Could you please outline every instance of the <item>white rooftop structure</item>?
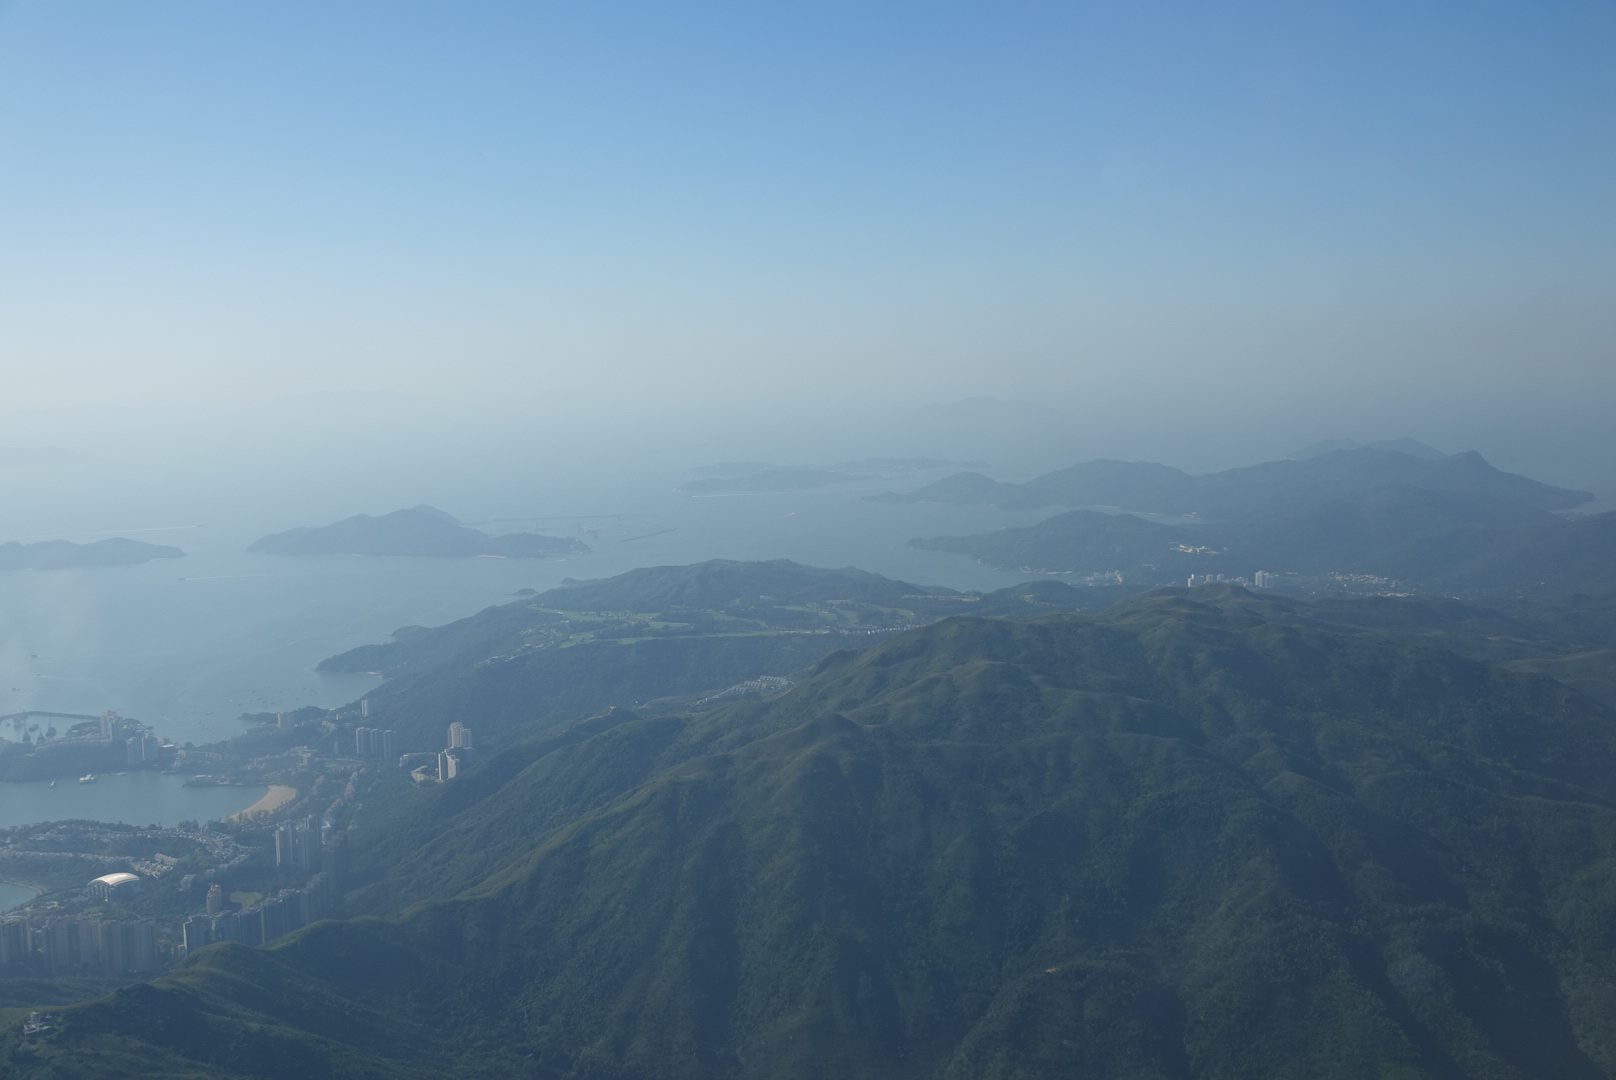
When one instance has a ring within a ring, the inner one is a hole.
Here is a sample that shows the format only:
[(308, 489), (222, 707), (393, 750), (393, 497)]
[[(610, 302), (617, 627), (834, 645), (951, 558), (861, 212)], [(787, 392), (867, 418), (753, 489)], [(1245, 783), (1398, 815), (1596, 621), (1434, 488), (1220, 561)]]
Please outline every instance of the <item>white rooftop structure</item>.
[(139, 876), (128, 872), (115, 872), (94, 879), (87, 887), (86, 891), (92, 895), (105, 900), (117, 891), (138, 891), (141, 883)]

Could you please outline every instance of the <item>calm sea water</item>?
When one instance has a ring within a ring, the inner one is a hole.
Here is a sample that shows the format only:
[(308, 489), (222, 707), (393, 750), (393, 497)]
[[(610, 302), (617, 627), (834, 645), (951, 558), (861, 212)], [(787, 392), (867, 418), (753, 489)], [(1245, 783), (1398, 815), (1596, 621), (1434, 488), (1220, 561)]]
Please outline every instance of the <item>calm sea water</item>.
[(79, 819), (170, 827), (188, 819), (206, 823), (237, 813), (260, 799), (268, 790), (261, 786), (184, 787), (185, 776), (145, 772), (103, 775), (94, 784), (80, 784), (72, 780), (59, 780), (53, 788), (46, 782), (0, 784), (0, 829), (45, 821)]

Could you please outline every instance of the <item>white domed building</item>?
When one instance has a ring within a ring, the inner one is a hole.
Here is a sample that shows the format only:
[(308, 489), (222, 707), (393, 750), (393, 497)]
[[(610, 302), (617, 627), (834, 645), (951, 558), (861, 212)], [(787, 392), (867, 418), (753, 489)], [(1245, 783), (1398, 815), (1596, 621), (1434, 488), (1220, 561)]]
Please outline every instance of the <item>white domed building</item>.
[(99, 877), (90, 882), (86, 888), (86, 893), (97, 899), (106, 900), (139, 892), (141, 887), (141, 880), (138, 875), (126, 872), (116, 872)]

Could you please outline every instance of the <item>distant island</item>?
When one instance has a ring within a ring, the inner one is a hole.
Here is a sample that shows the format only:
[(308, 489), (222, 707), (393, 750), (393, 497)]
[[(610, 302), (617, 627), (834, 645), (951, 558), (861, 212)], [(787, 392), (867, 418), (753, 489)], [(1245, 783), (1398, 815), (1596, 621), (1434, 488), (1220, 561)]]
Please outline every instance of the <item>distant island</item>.
[(13, 541), (0, 544), (0, 571), (31, 569), (42, 570), (100, 566), (134, 565), (159, 559), (180, 558), (186, 554), (180, 549), (118, 537), (84, 544), (63, 540), (52, 540), (25, 544)]
[(424, 504), (379, 516), (357, 515), (323, 527), (304, 527), (266, 536), (249, 546), (248, 551), (282, 555), (330, 555), (543, 558), (591, 550), (577, 539), (518, 533), (494, 536), (464, 525), (445, 512)]
[(1255, 513), (1292, 511), (1320, 501), (1386, 484), (1401, 484), (1441, 493), (1503, 499), (1547, 511), (1572, 509), (1593, 499), (1592, 493), (1560, 488), (1496, 469), (1474, 451), (1432, 458), (1433, 450), (1408, 439), (1376, 447), (1308, 448), (1289, 459), (1207, 474), (1191, 474), (1164, 464), (1100, 459), (1048, 473), (1016, 485), (973, 473), (956, 474), (906, 493), (884, 493), (871, 501), (997, 505), (1003, 507), (1093, 507), (1139, 513), (1196, 517), (1203, 521), (1231, 520)]

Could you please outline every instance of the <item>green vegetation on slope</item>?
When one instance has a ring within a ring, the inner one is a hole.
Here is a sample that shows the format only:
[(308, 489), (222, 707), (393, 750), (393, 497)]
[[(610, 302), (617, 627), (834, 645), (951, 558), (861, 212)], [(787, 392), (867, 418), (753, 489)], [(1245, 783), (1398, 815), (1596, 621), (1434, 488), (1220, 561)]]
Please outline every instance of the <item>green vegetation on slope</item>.
[(447, 724), (458, 719), (475, 727), (480, 744), (490, 748), (536, 737), (554, 725), (615, 706), (663, 712), (687, 706), (696, 698), (763, 675), (786, 676), (811, 666), (829, 652), (858, 645), (962, 611), (998, 615), (1103, 607), (1126, 593), (1117, 589), (1079, 589), (1044, 581), (979, 595), (917, 585), (850, 568), (822, 569), (787, 561), (749, 562), (715, 560), (689, 566), (643, 568), (602, 580), (567, 585), (436, 628), (404, 627), (387, 643), (361, 647), (322, 662), (321, 670), (382, 672), (391, 680), (369, 696), (374, 723), (399, 731), (404, 750), (436, 749)]
[(12, 1052), (19, 1075), (403, 1076), (662, 1077), (1607, 1077), (1616, 1064), (1616, 714), (1559, 682), (1383, 635), (1316, 626), (1306, 612), (1227, 589), (1139, 597), (1098, 616), (1048, 615), (1025, 621), (953, 617), (826, 660), (788, 695), (691, 716), (604, 715), (547, 741), (494, 755), (459, 783), (429, 792), (397, 791), (351, 831), (368, 879), (356, 899), (420, 901), (388, 918), (316, 924), (269, 951), (209, 948), (157, 983), (57, 1010), (60, 1031)]

